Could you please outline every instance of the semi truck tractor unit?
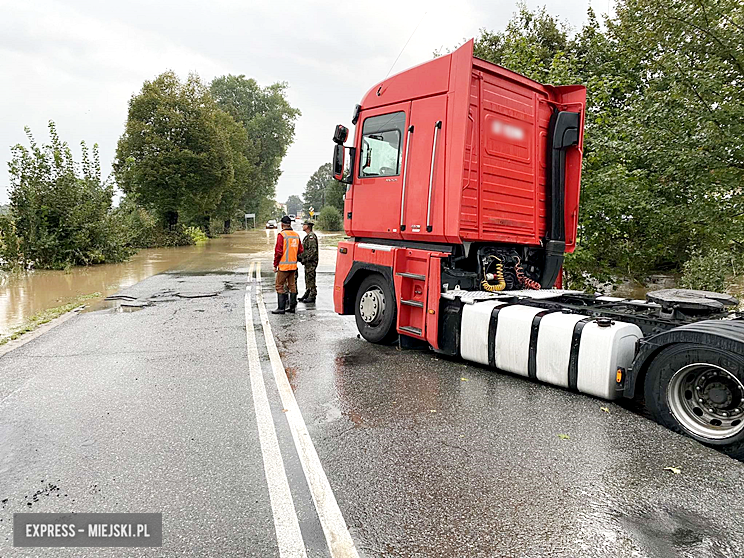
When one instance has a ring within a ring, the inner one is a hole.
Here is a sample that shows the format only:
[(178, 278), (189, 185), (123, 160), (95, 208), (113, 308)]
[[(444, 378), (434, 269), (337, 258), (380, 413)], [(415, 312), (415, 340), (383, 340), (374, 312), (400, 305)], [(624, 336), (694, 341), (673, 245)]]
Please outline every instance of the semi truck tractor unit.
[(652, 292), (642, 301), (560, 289), (563, 256), (576, 248), (585, 107), (585, 86), (546, 86), (473, 56), (472, 40), (455, 51), (388, 78), (371, 88), (354, 111), (355, 134), (348, 147), (348, 129), (337, 125), (334, 135), (333, 169), (335, 178), (347, 184), (344, 211), (346, 239), (338, 244), (333, 303), (339, 314), (354, 314), (361, 336), (373, 343), (427, 344), (436, 352), (604, 399), (640, 398), (660, 424), (744, 459), (744, 322), (735, 311), (739, 301), (725, 294), (675, 289)]

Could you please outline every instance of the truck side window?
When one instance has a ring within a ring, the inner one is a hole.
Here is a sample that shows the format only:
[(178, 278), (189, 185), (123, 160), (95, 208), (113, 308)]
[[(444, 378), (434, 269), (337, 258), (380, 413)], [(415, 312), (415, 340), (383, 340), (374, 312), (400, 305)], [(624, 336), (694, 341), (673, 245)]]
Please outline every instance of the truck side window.
[(405, 111), (370, 117), (364, 120), (363, 124), (359, 173), (359, 178), (382, 176), (395, 176), (400, 174), (402, 155), (402, 145), (403, 131), (405, 127)]

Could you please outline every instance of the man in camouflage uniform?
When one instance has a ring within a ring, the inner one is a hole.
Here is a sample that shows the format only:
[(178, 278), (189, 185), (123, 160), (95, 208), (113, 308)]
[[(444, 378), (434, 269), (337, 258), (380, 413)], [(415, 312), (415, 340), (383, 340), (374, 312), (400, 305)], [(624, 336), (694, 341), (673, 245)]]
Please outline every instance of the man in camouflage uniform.
[(306, 303), (315, 303), (317, 293), (316, 284), (316, 271), (319, 259), (318, 246), (318, 239), (313, 230), (314, 223), (308, 220), (303, 223), (302, 229), (306, 234), (303, 240), (303, 250), (300, 256), (300, 261), (303, 265), (305, 270), (306, 293), (297, 300)]

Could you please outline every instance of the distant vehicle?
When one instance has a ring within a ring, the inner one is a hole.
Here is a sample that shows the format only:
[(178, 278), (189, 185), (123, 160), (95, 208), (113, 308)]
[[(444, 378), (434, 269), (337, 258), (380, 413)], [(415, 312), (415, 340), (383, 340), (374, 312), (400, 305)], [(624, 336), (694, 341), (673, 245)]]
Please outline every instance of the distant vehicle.
[(277, 227), (277, 221), (273, 219), (271, 220), (269, 220), (266, 224), (266, 229), (276, 229)]
[(296, 220), (296, 215), (294, 214), (289, 214), (289, 218), (293, 221)]

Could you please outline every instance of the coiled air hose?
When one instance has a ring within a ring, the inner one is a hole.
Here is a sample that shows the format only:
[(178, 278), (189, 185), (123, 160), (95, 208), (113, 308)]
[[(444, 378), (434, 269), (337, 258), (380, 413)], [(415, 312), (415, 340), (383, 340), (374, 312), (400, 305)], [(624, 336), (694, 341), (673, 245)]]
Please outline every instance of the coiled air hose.
[[(483, 289), (490, 292), (495, 292), (502, 291), (506, 288), (506, 284), (503, 272), (503, 263), (501, 259), (495, 256), (490, 256), (489, 261), (484, 268), (484, 278), (481, 283)], [(495, 273), (492, 274), (486, 273), (488, 269), (495, 260)], [(489, 276), (499, 282), (495, 285), (491, 285), (489, 282)]]
[(523, 269), (521, 265), (521, 261), (517, 256), (517, 261), (514, 267), (517, 278), (520, 284), (529, 289), (536, 290), (541, 289), (541, 285), (537, 282), (527, 277), (526, 276)]

